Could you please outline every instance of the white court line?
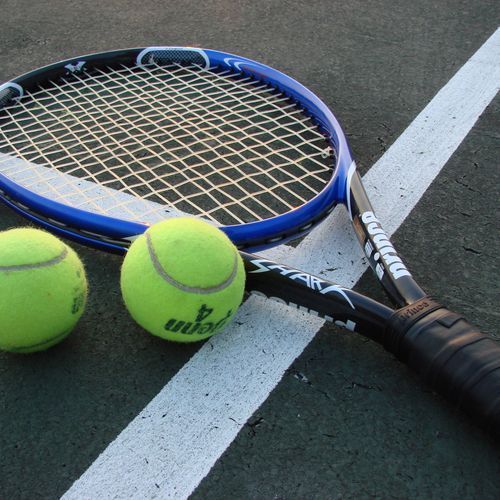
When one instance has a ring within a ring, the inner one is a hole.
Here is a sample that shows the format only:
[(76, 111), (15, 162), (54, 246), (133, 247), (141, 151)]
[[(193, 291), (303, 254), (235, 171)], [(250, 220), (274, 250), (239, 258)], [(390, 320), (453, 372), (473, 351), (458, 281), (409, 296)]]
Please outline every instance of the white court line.
[[(139, 415), (132, 421), (64, 495), (64, 499), (153, 498), (187, 498), (235, 438), (248, 419), (267, 398), (295, 358), (300, 355), (324, 322), (271, 301), (252, 296), (242, 307), (232, 325), (201, 348)], [(413, 208), (496, 94), (500, 80), (500, 30), (497, 30), (436, 96), (364, 178), (368, 193), (387, 232), (392, 234)], [(349, 286), (354, 284), (365, 271), (362, 256), (345, 213), (337, 211), (289, 255), (286, 262)], [(324, 271), (334, 263), (341, 270), (334, 275)], [(279, 258), (280, 249), (265, 254)]]

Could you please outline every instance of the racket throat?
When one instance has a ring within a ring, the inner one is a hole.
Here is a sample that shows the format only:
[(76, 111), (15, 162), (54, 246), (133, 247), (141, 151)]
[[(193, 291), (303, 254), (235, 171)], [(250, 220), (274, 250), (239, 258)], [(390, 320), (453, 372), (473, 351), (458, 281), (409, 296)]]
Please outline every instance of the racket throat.
[(241, 252), (247, 276), (246, 285), (247, 292), (270, 299), (322, 318), (341, 327), (360, 333), (374, 340), (381, 341), (385, 327), (394, 310), (354, 291), (299, 270), (269, 260), (257, 255)]
[(355, 171), (350, 178), (349, 190), (347, 194), (350, 198), (348, 206), (355, 232), (371, 267), (392, 301), (399, 307), (405, 306), (423, 298), (426, 294), (413, 279), (405, 264), (397, 252), (375, 214), (358, 173)]

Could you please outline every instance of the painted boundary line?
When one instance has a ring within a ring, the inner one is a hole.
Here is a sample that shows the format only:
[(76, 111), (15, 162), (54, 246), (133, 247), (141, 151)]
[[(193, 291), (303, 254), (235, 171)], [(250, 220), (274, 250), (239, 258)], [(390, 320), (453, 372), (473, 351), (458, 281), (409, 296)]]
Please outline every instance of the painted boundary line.
[[(252, 297), (240, 309), (235, 322), (223, 332), (205, 344), (133, 421), (121, 433), (64, 495), (63, 499), (156, 498), (187, 498), (207, 474), (247, 421), (279, 382), (286, 370), (312, 339), (322, 324), (322, 320), (261, 298)], [(385, 154), (364, 177), (365, 187), (388, 234), (392, 234), (405, 219), (496, 94), (500, 80), (500, 28), (487, 41), (440, 91)], [(352, 286), (362, 275), (366, 266), (344, 210), (336, 212), (295, 249), (276, 249), (265, 253), (270, 257), (336, 281), (346, 286)], [(342, 270), (334, 274), (325, 271), (334, 264)]]

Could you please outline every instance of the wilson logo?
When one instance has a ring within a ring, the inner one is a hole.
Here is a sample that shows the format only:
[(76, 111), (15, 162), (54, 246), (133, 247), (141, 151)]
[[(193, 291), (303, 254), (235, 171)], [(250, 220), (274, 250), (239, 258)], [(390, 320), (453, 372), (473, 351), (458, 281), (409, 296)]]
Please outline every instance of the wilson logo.
[(361, 214), (361, 219), (373, 241), (375, 249), (369, 239), (365, 244), (364, 249), (368, 258), (373, 260), (378, 263), (375, 268), (378, 278), (381, 279), (384, 274), (384, 267), (380, 261), (382, 261), (393, 277), (396, 280), (404, 276), (411, 276), (408, 270), (399, 257), (397, 253), (384, 230), (383, 230), (379, 221), (371, 211)]
[(202, 335), (216, 332), (224, 326), (228, 322), (232, 315), (232, 310), (228, 310), (225, 317), (215, 322), (213, 321), (205, 321), (212, 313), (214, 309), (208, 308), (205, 304), (200, 307), (197, 313), (195, 321), (188, 321), (172, 318), (165, 323), (164, 328), (167, 331), (189, 335), (197, 334)]

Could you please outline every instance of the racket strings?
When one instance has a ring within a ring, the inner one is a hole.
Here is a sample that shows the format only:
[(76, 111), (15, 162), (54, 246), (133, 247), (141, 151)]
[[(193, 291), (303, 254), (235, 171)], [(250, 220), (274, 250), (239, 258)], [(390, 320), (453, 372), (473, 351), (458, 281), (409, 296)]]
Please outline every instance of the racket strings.
[(154, 223), (159, 211), (163, 217), (166, 206), (183, 213), (203, 216), (223, 224), (240, 224), (280, 215), (305, 203), (317, 194), (330, 180), (334, 163), (328, 143), (318, 128), (288, 97), (249, 77), (227, 71), (215, 71), (174, 64), (167, 66), (128, 67), (97, 69), (54, 82), (18, 100), (15, 105), (5, 109), (0, 121), (0, 172), (36, 192), (67, 204), (107, 215), (115, 215), (119, 211), (120, 217)]

